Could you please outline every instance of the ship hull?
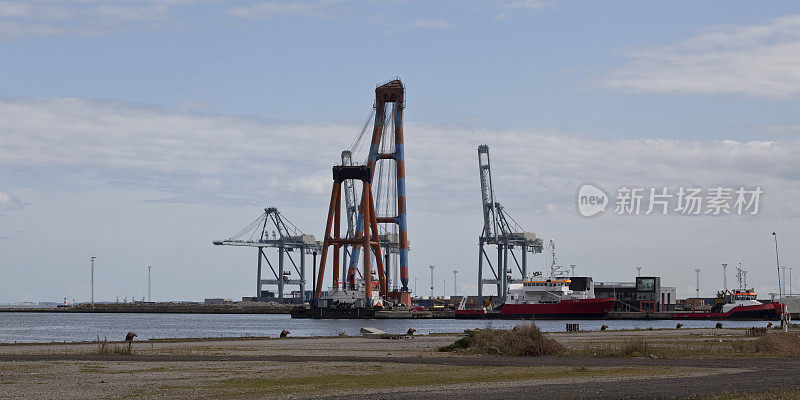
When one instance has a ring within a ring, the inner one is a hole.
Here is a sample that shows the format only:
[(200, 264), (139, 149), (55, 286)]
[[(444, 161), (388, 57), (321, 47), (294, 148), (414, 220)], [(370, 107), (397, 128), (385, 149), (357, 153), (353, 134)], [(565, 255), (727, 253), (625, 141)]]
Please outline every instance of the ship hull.
[(506, 303), (500, 306), (498, 310), (486, 312), (482, 309), (455, 310), (455, 318), (462, 319), (583, 319), (596, 319), (605, 317), (616, 301), (612, 298), (598, 298), (596, 299), (577, 299), (563, 300), (557, 303), (522, 304)]
[(697, 312), (677, 313), (672, 316), (673, 319), (727, 319), (756, 320), (779, 320), (782, 312), (780, 303), (767, 303), (762, 305), (744, 306), (736, 307), (727, 312)]

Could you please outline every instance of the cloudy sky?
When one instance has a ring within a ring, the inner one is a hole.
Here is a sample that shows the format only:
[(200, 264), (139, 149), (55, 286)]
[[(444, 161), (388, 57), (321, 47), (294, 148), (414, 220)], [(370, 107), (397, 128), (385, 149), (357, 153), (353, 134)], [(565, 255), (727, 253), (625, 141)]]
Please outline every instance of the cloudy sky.
[[(637, 265), (687, 296), (695, 293), (694, 268), (701, 268), (701, 293), (709, 296), (722, 286), (721, 263), (744, 264), (751, 284), (763, 294), (778, 291), (772, 230), (779, 232), (781, 264), (800, 267), (800, 113), (800, 9), (792, 2), (637, 2), (455, 1), (203, 1), (199, 0), (59, 1), (0, 1), (0, 237), (0, 302), (86, 300), (89, 296), (89, 257), (97, 255), (96, 296), (100, 300), (147, 295), (147, 265), (153, 265), (153, 300), (248, 296), (254, 293), (255, 250), (211, 246), (212, 240), (229, 238), (258, 216), (264, 206), (276, 206), (303, 231), (321, 237), (330, 189), (330, 167), (354, 139), (373, 105), (374, 86), (399, 76), (407, 86), (406, 145), (411, 277), (419, 277), (419, 291), (427, 293), (430, 265), (436, 265), (436, 292), (452, 294), (452, 271), (458, 268), (460, 293), (476, 293), (477, 238), (482, 226), (476, 147), (490, 145), (497, 198), (523, 227), (557, 243), (558, 261), (603, 281), (632, 281)], [(616, 215), (614, 193), (621, 188), (762, 188), (758, 215), (682, 215), (672, 210), (666, 215)], [(587, 182), (602, 188), (612, 199), (606, 212), (588, 219), (577, 214), (577, 191)], [(542, 254), (531, 259), (538, 270), (548, 262)], [(799, 267), (792, 283), (800, 291)]]

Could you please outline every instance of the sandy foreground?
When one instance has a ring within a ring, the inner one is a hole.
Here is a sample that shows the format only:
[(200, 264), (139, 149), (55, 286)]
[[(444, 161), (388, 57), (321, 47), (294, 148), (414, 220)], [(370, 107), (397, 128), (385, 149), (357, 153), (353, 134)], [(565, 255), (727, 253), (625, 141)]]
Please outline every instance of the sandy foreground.
[[(719, 398), (800, 398), (800, 358), (735, 350), (756, 339), (748, 337), (743, 329), (682, 329), (675, 330), (555, 333), (549, 334), (570, 349), (567, 355), (541, 358), (491, 356), (436, 351), (439, 347), (453, 343), (461, 335), (432, 335), (393, 339), (367, 339), (359, 337), (261, 339), (218, 339), (133, 342), (130, 354), (101, 354), (99, 344), (48, 344), (0, 345), (0, 398), (40, 399), (175, 398), (263, 399), (292, 398), (428, 399), (433, 398), (684, 398), (693, 396)], [(653, 353), (621, 357), (602, 353), (638, 340), (645, 340)], [(126, 344), (108, 343), (104, 352), (126, 353)]]

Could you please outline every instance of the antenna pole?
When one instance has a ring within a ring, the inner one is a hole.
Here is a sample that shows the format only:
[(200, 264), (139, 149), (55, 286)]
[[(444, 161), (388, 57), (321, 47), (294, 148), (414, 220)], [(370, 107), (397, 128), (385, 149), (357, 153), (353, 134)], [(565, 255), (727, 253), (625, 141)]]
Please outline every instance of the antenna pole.
[(90, 298), (91, 305), (93, 308), (94, 304), (94, 269), (96, 256), (92, 256), (91, 259), (91, 280), (90, 287), (91, 289)]
[(151, 266), (148, 266), (148, 302), (152, 302), (151, 293)]

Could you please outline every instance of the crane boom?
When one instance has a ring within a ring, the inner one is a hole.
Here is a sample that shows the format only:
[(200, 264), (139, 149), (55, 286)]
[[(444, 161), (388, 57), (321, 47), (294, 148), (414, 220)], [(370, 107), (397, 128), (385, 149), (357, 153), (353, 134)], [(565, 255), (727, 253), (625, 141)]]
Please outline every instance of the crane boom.
[(497, 237), (497, 214), (495, 206), (494, 193), (492, 183), (491, 169), (489, 153), (489, 149), (487, 145), (480, 145), (478, 148), (478, 155), (482, 200), (484, 220), (484, 231), (483, 235), (496, 241)]

